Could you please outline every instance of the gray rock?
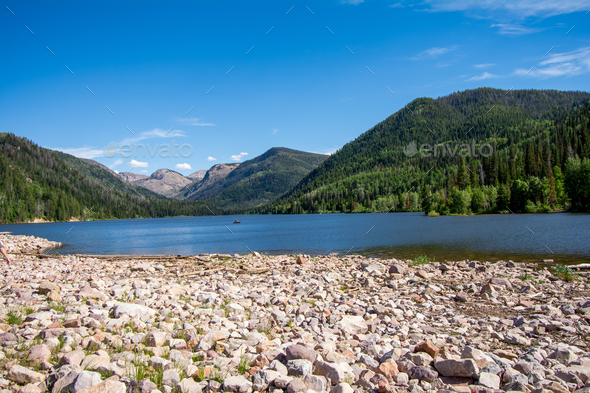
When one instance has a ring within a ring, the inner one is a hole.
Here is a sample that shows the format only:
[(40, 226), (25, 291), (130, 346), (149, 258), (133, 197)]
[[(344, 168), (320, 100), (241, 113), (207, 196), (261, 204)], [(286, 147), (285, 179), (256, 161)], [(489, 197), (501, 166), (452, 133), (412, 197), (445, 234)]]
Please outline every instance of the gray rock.
[(380, 363), (370, 356), (365, 354), (361, 354), (359, 357), (359, 361), (367, 366), (367, 368), (374, 371), (379, 365), (379, 364)]
[(286, 376), (288, 375), (288, 370), (286, 366), (278, 360), (275, 359), (269, 364), (268, 368), (276, 371), (280, 374)]
[(312, 374), (313, 370), (313, 365), (310, 361), (303, 359), (294, 359), (287, 362), (288, 375), (293, 376), (303, 376), (308, 374)]
[(408, 370), (407, 375), (411, 379), (417, 379), (422, 381), (433, 382), (438, 378), (438, 373), (433, 369), (429, 367), (421, 366), (414, 366)]
[(26, 368), (19, 365), (13, 365), (8, 372), (7, 379), (22, 385), (30, 383), (34, 383), (43, 382), (45, 379), (45, 375)]
[(180, 382), (180, 378), (176, 370), (172, 369), (167, 369), (169, 370), (164, 370), (162, 377), (162, 385), (164, 385), (172, 387), (176, 387)]
[(201, 393), (202, 391), (201, 385), (195, 381), (191, 378), (184, 378), (177, 386), (181, 393)]
[(304, 382), (307, 387), (308, 388), (317, 392), (326, 391), (330, 388), (330, 383), (326, 377), (308, 374), (304, 378)]
[(30, 348), (27, 360), (35, 364), (38, 364), (49, 361), (51, 357), (51, 352), (47, 346), (43, 344), (37, 345)]
[(568, 365), (572, 362), (577, 360), (579, 358), (578, 357), (574, 352), (569, 349), (565, 348), (559, 348), (549, 355), (549, 359), (554, 359), (567, 366)]
[(223, 383), (224, 391), (235, 393), (248, 393), (252, 392), (252, 383), (246, 379), (242, 376), (232, 376), (225, 379)]
[(84, 351), (80, 350), (77, 350), (64, 354), (60, 360), (60, 364), (62, 365), (66, 365), (66, 364), (74, 366), (79, 366), (84, 359), (85, 355)]
[(352, 370), (348, 364), (344, 363), (330, 363), (322, 361), (318, 361), (315, 365), (315, 374), (323, 376), (329, 379), (334, 384), (338, 384), (342, 382), (345, 382), (349, 375), (353, 375)]
[(351, 335), (358, 334), (362, 334), (368, 332), (368, 326), (364, 320), (363, 316), (357, 316), (345, 315), (335, 324), (335, 328), (342, 330), (342, 331)]
[(82, 390), (87, 389), (90, 387), (97, 385), (103, 381), (100, 374), (96, 372), (88, 371), (82, 371), (77, 377), (73, 387), (73, 392), (78, 392)]
[(147, 319), (152, 318), (156, 313), (156, 311), (148, 307), (142, 305), (131, 303), (118, 303), (113, 306), (112, 312), (113, 311), (114, 318), (119, 318), (125, 315), (131, 318), (135, 317), (139, 317), (143, 322)]
[(451, 359), (443, 360), (435, 363), (435, 367), (441, 375), (448, 377), (463, 377), (476, 378), (479, 373), (479, 369), (477, 365), (474, 360), (470, 359), (463, 359), (459, 360)]
[(287, 360), (302, 359), (308, 360), (309, 362), (314, 363), (317, 357), (316, 351), (308, 348), (301, 345), (295, 344), (287, 347), (285, 351)]
[(389, 270), (389, 274), (405, 274), (406, 271), (404, 267), (400, 265), (394, 264), (390, 266)]
[(498, 375), (490, 373), (485, 372), (481, 372), (479, 376), (479, 384), (487, 387), (493, 389), (499, 389), (500, 385), (500, 378)]
[(288, 383), (287, 388), (287, 392), (290, 393), (294, 393), (303, 392), (307, 391), (307, 387), (303, 381), (298, 378), (294, 378)]
[(252, 380), (253, 384), (253, 389), (257, 391), (261, 391), (266, 390), (271, 383), (277, 378), (281, 375), (277, 371), (268, 369), (264, 369), (255, 373)]
[(351, 386), (347, 383), (344, 382), (337, 385), (329, 392), (332, 393), (354, 393), (354, 391)]

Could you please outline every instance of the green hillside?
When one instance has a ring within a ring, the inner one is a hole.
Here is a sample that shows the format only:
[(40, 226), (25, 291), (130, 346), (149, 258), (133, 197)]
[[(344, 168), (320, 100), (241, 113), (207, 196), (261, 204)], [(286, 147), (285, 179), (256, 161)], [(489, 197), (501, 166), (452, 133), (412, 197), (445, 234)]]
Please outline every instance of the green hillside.
[(56, 151), (51, 151), (55, 156), (60, 159), (69, 167), (76, 170), (91, 179), (101, 184), (109, 189), (114, 186), (117, 189), (123, 192), (141, 197), (161, 199), (165, 197), (142, 187), (137, 186), (129, 182), (125, 181), (105, 166), (93, 160), (78, 158), (62, 152)]
[[(553, 90), (530, 90), (510, 91), (482, 88), (452, 94), (438, 99), (419, 98), (346, 145), (314, 170), (280, 200), (257, 211), (279, 213), (298, 213), (324, 211), (355, 212), (424, 210), (436, 214), (508, 211), (547, 211), (560, 208), (587, 209), (590, 182), (587, 174), (590, 140), (588, 134), (589, 104), (590, 94), (583, 92), (564, 92)], [(461, 157), (454, 148), (462, 144), (489, 144), (494, 153), (488, 157)], [(411, 154), (412, 141), (418, 149), (425, 143), (431, 146), (430, 156), (404, 154), (404, 149)], [(434, 156), (433, 150), (436, 145), (438, 155)]]
[(284, 148), (272, 148), (260, 156), (242, 163), (213, 187), (199, 190), (198, 183), (191, 188), (191, 192), (185, 192), (183, 196), (192, 200), (207, 200), (219, 207), (228, 211), (242, 211), (266, 204), (276, 199), (290, 190), (304, 177), (326, 159), (326, 155), (310, 153)]
[(159, 217), (185, 215), (210, 215), (212, 211), (218, 214), (218, 209), (205, 202), (191, 202), (163, 199), (159, 197), (145, 198), (151, 195), (149, 191), (137, 189), (125, 183), (108, 170), (81, 160), (75, 163), (76, 158), (42, 148), (27, 139), (10, 134), (1, 133), (0, 141), (0, 223), (26, 222), (38, 218), (55, 221), (66, 221), (72, 218), (81, 219), (98, 219)]

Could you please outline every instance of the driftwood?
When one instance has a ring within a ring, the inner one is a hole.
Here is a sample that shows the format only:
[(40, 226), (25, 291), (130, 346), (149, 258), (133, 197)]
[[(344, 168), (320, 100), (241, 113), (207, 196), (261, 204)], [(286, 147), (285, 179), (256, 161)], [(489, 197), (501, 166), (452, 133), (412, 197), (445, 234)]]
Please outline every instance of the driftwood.
[(575, 269), (590, 269), (590, 263), (585, 263), (583, 264), (575, 265), (571, 265), (570, 268)]

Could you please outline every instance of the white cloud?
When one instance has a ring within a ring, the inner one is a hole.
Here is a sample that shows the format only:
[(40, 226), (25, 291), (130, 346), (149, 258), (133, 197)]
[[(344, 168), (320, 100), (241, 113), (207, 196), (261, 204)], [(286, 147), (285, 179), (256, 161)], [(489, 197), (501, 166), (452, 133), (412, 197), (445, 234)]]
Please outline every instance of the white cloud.
[(342, 0), (341, 2), (344, 4), (348, 4), (357, 5), (364, 2), (364, 0)]
[(181, 170), (188, 170), (192, 169), (190, 165), (191, 164), (185, 163), (181, 164), (176, 164), (175, 167), (176, 169)]
[(546, 78), (562, 76), (571, 76), (588, 73), (590, 72), (590, 47), (584, 47), (574, 51), (563, 53), (550, 54), (548, 59), (541, 62), (539, 66), (535, 66), (532, 70), (518, 69), (514, 71), (515, 75), (540, 78)]
[(333, 147), (320, 150), (322, 151), (317, 151), (311, 153), (326, 155), (331, 155), (337, 152), (341, 147), (342, 146), (335, 146)]
[(478, 64), (474, 65), (474, 68), (487, 68), (491, 67), (495, 65), (494, 63), (487, 63), (483, 64)]
[(247, 152), (243, 152), (241, 153), (236, 155), (232, 155), (231, 158), (232, 160), (236, 161), (240, 161), (244, 158), (243, 157), (248, 155), (248, 153)]
[(457, 46), (453, 46), (451, 47), (434, 47), (424, 51), (415, 56), (411, 57), (411, 60), (419, 60), (431, 58), (435, 58), (439, 56), (454, 50), (458, 47)]
[(118, 159), (114, 161), (109, 167), (111, 169), (112, 169), (117, 166), (123, 163), (123, 160), (122, 159)]
[(394, 8), (403, 8), (403, 5), (400, 1), (400, 3), (396, 3), (389, 5), (389, 7)]
[(126, 164), (130, 167), (148, 167), (148, 163), (146, 162), (135, 161), (134, 159), (129, 162)]
[(526, 27), (516, 24), (501, 23), (499, 24), (493, 24), (489, 27), (497, 27), (499, 28), (498, 32), (499, 34), (516, 36), (520, 35), (529, 34), (541, 31), (541, 29), (535, 28), (530, 28)]
[(522, 19), (533, 16), (543, 18), (580, 11), (586, 11), (590, 8), (587, 0), (561, 0), (557, 1), (553, 0), (479, 0), (475, 1), (459, 0), (426, 0), (426, 3), (430, 5), (429, 11), (438, 12), (464, 11), (479, 12), (481, 11), (496, 14), (492, 16), (508, 19)]
[(275, 134), (279, 131), (276, 127), (275, 129), (273, 129), (272, 133)]
[(217, 161), (217, 159), (211, 156), (210, 155), (207, 159), (207, 161)]
[(193, 126), (215, 126), (215, 124), (211, 123), (205, 123), (201, 122), (202, 118), (183, 118), (177, 117), (176, 120), (177, 121), (181, 123)]
[(477, 81), (494, 78), (498, 78), (500, 76), (493, 74), (491, 74), (487, 72), (483, 72), (483, 74), (479, 76), (475, 76), (467, 80), (468, 81)]
[(103, 156), (103, 149), (97, 149), (87, 146), (79, 148), (60, 148), (58, 147), (50, 149), (60, 151), (69, 154), (79, 158), (91, 159)]
[(149, 171), (145, 170), (142, 170), (139, 172), (143, 173), (147, 173)]
[(134, 137), (127, 138), (122, 141), (118, 145), (128, 144), (132, 144), (142, 140), (156, 138), (163, 138), (182, 137), (186, 136), (185, 132), (181, 130), (177, 130), (173, 128), (165, 130), (160, 128), (156, 128), (149, 131), (144, 131), (138, 134)]

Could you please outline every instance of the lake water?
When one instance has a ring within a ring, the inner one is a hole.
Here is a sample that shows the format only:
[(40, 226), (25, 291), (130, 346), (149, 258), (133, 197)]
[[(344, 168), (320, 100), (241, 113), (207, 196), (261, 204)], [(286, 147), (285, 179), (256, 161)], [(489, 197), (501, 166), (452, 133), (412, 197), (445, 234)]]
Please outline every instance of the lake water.
[[(0, 231), (11, 231), (15, 234), (33, 235), (64, 243), (63, 247), (54, 251), (64, 254), (169, 254), (232, 253), (245, 254), (250, 250), (272, 254), (295, 253), (313, 254), (346, 253), (370, 256), (408, 258), (423, 254), (433, 257), (438, 261), (451, 260), (507, 260), (537, 262), (546, 259), (554, 259), (556, 263), (590, 262), (590, 214), (571, 214), (567, 213), (547, 214), (453, 216), (430, 218), (421, 213), (390, 213), (384, 214), (263, 215), (190, 217), (83, 222), (0, 225)], [(241, 224), (232, 224), (235, 219), (241, 220)]]

